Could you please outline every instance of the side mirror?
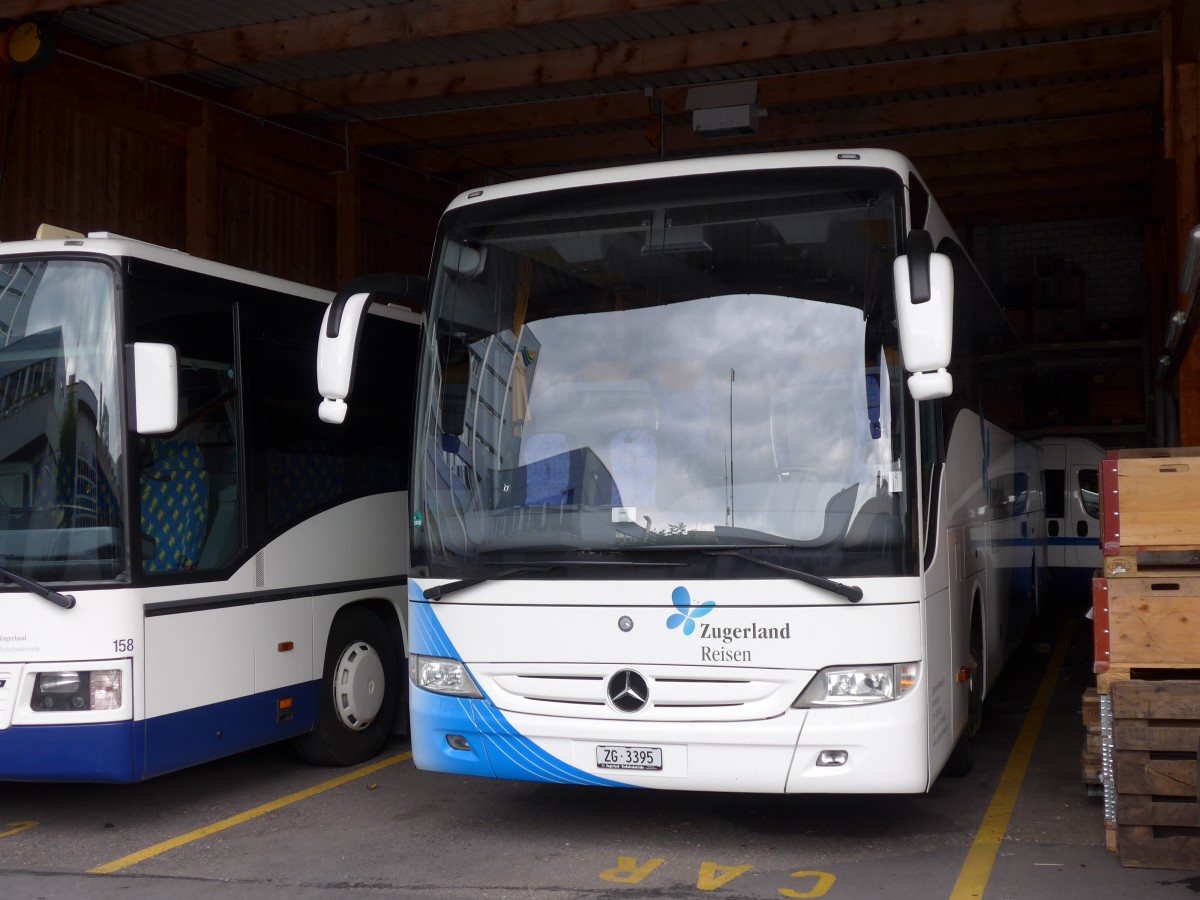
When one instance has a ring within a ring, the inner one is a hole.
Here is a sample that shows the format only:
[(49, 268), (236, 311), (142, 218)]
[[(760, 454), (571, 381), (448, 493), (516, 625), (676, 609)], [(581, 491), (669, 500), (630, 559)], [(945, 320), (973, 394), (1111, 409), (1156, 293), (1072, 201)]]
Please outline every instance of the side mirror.
[(137, 342), (131, 345), (131, 357), (133, 400), (133, 428), (139, 434), (146, 435), (172, 433), (177, 427), (179, 410), (178, 369), (176, 348), (169, 344)]
[(359, 336), (366, 320), (365, 311), (374, 293), (403, 298), (410, 302), (423, 304), (428, 281), (423, 277), (400, 274), (375, 274), (354, 279), (338, 291), (324, 315), (320, 329), (317, 354), (317, 385), (323, 399), (319, 407), (319, 417), (326, 422), (337, 425), (344, 421), (347, 413), (346, 401), (353, 386), (354, 365)]
[(948, 256), (932, 252), (932, 243), (928, 231), (914, 230), (909, 234), (907, 255), (896, 257), (893, 268), (898, 321), (903, 360), (906, 370), (911, 373), (908, 383), (911, 394), (917, 401), (948, 397), (953, 392), (953, 380), (947, 368), (951, 360), (953, 332), (953, 266)]

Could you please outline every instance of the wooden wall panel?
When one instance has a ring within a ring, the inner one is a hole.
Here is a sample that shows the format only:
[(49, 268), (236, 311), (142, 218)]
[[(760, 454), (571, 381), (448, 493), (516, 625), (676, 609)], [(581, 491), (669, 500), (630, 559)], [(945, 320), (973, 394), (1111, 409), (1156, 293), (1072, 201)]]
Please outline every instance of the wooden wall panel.
[(183, 246), (184, 155), (180, 149), (133, 133), (86, 111), (18, 88), (14, 101), (14, 83), (6, 80), (0, 84), (0, 197), (0, 240), (31, 239), (39, 223), (46, 222), (81, 231), (110, 231), (171, 246)]
[(336, 288), (336, 208), (301, 197), (240, 173), (222, 169), (218, 175), (219, 210), (217, 243), (220, 261), (280, 277), (329, 289)]
[[(188, 136), (203, 119), (200, 103), (183, 98), (169, 108), (151, 104), (121, 76), (71, 60), (58, 60), (50, 71), (17, 81), (0, 66), (0, 241), (30, 239), (42, 221), (81, 231), (108, 231), (182, 250), (187, 248)], [(209, 151), (215, 154), (213, 199), (216, 238), (211, 251), (219, 261), (331, 289), (337, 287), (337, 167), (326, 166), (327, 142), (314, 140), (310, 148), (297, 133), (283, 146), (261, 139), (247, 140), (245, 119), (219, 111)], [(351, 259), (343, 262), (349, 276), (377, 271), (426, 272), (438, 215), (457, 189), (447, 182), (434, 183), (404, 170), (372, 163), (370, 176), (359, 180), (360, 199), (344, 198), (346, 208), (359, 210), (362, 236), (356, 272)], [(110, 81), (101, 103), (91, 94), (82, 99), (65, 85), (70, 73), (84, 78), (93, 94)], [(307, 165), (306, 147), (322, 159)], [(59, 79), (50, 77), (58, 66), (65, 67)]]
[(362, 237), (362, 272), (394, 272), (425, 276), (428, 272), (430, 263), (432, 232), (427, 240), (417, 239), (400, 231), (379, 223), (370, 223), (364, 229)]

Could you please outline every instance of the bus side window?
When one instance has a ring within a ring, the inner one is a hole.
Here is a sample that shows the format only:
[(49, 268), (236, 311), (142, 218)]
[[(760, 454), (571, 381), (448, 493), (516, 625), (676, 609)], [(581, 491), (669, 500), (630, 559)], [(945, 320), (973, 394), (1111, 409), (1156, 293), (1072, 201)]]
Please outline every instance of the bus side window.
[(1078, 473), (1078, 488), (1080, 492), (1080, 499), (1085, 513), (1090, 517), (1096, 519), (1100, 518), (1099, 472), (1095, 469), (1081, 469)]
[(139, 478), (143, 573), (156, 576), (216, 569), (228, 563), (241, 545), (239, 469), (239, 380), (235, 367), (233, 301), (216, 289), (200, 290), (150, 278), (131, 282), (134, 340), (166, 343), (175, 346), (179, 362), (179, 423), (174, 433), (153, 438), (141, 438), (142, 466)]

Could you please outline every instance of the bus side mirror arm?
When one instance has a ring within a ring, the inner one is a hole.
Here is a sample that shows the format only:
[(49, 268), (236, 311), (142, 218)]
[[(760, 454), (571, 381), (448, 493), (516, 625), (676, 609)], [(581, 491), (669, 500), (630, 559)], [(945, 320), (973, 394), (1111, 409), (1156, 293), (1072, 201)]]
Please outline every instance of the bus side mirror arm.
[(383, 273), (364, 276), (354, 279), (338, 291), (325, 312), (320, 328), (317, 353), (317, 379), (318, 389), (323, 398), (318, 411), (322, 421), (338, 425), (345, 420), (347, 409), (346, 402), (353, 385), (354, 365), (359, 337), (366, 320), (365, 311), (374, 294), (403, 298), (410, 305), (423, 306), (428, 282), (424, 277), (401, 274)]
[(932, 242), (927, 231), (915, 230), (909, 233), (906, 255), (898, 256), (894, 262), (893, 273), (901, 349), (905, 367), (910, 374), (908, 381), (910, 392), (917, 401), (948, 397), (953, 392), (953, 378), (947, 370), (951, 360), (953, 332), (953, 267), (949, 256), (932, 252)]

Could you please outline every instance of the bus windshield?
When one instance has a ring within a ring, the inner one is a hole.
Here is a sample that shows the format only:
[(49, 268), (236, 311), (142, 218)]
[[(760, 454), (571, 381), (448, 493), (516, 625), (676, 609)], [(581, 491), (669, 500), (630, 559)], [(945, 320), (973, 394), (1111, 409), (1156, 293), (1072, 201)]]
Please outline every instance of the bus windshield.
[(0, 262), (0, 566), (31, 578), (51, 581), (115, 578), (125, 570), (122, 534), (124, 492), (119, 473), (124, 448), (119, 352), (116, 328), (113, 270), (105, 264), (81, 260), (22, 259)]
[(681, 178), (533, 194), (453, 209), (442, 226), (429, 313), (437, 335), (426, 347), (421, 467), (414, 485), (414, 552), (433, 572), (462, 573), (491, 565), (653, 550), (688, 552), (729, 546), (771, 548), (778, 561), (823, 574), (901, 574), (916, 565), (909, 489), (915, 485), (907, 444), (891, 277), (903, 189), (893, 172), (804, 169)]

